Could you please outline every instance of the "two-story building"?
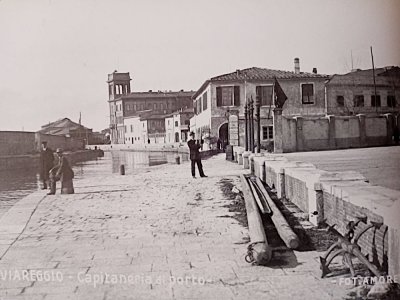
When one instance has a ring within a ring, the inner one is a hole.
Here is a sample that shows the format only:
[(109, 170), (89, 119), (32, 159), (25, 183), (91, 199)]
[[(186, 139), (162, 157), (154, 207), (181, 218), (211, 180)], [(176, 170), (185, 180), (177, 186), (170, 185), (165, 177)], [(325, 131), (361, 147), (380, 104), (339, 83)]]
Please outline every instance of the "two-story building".
[(315, 68), (311, 73), (300, 72), (299, 60), (295, 59), (295, 72), (253, 67), (214, 77), (205, 81), (193, 97), (194, 116), (190, 121), (190, 127), (197, 135), (202, 137), (219, 138), (222, 144), (245, 145), (245, 104), (252, 100), (254, 103), (258, 94), (261, 102), (260, 112), (261, 118), (261, 145), (267, 146), (274, 138), (272, 114), (275, 107), (275, 92), (274, 85), (276, 79), (287, 97), (283, 107), (283, 115), (288, 116), (302, 115), (313, 116), (320, 116), (325, 114), (325, 82), (329, 76), (318, 74)]
[(400, 109), (398, 101), (400, 98), (400, 67), (375, 68), (375, 79), (373, 69), (363, 70), (358, 69), (346, 74), (340, 75), (333, 75), (326, 84), (326, 115), (354, 115), (358, 114), (375, 115), (390, 113), (399, 115)]

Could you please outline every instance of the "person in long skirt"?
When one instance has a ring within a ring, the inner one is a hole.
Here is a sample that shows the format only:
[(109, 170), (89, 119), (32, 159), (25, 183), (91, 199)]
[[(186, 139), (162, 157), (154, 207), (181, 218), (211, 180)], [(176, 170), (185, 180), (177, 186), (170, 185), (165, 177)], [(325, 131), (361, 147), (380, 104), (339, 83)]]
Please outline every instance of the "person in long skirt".
[(50, 180), (51, 182), (49, 195), (54, 195), (56, 191), (56, 181), (61, 180), (61, 194), (74, 194), (74, 190), (73, 183), (72, 179), (74, 178), (74, 174), (72, 169), (70, 166), (68, 161), (64, 155), (62, 149), (58, 148), (56, 152), (58, 159), (58, 163), (50, 172)]

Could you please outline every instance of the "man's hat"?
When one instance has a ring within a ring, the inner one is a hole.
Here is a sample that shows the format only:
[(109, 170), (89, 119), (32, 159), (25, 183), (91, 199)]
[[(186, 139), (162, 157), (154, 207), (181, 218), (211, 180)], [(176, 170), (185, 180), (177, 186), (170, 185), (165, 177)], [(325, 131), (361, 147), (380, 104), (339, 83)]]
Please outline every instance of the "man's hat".
[(56, 153), (62, 153), (63, 151), (61, 148), (57, 148)]
[(47, 141), (43, 141), (40, 143), (46, 145), (47, 143)]
[(192, 130), (189, 135), (192, 136), (196, 135), (195, 134)]

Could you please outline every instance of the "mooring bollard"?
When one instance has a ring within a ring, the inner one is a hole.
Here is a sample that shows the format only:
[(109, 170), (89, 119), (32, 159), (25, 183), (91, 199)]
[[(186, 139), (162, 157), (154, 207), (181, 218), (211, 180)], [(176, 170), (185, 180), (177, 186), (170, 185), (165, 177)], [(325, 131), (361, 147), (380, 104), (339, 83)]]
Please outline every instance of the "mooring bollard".
[(125, 166), (124, 165), (120, 165), (120, 175), (125, 175)]
[(180, 157), (178, 154), (175, 158), (176, 164), (178, 164), (179, 166), (180, 162)]

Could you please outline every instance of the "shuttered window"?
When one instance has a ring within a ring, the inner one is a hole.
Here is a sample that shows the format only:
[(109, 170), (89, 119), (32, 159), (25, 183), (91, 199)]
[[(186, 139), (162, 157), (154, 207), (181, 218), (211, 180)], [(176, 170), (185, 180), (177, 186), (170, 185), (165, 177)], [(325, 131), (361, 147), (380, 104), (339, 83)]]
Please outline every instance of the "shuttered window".
[(302, 93), (302, 103), (305, 104), (314, 104), (314, 88), (313, 84), (303, 84), (301, 85)]
[(261, 106), (268, 106), (272, 105), (273, 90), (273, 86), (257, 86), (256, 89), (256, 93), (261, 99)]
[(203, 101), (202, 99), (203, 103), (203, 110), (204, 112), (207, 108), (207, 93), (206, 91), (203, 95)]
[(240, 106), (240, 87), (238, 86), (230, 86), (226, 87), (218, 87), (216, 88), (217, 100), (217, 106)]

